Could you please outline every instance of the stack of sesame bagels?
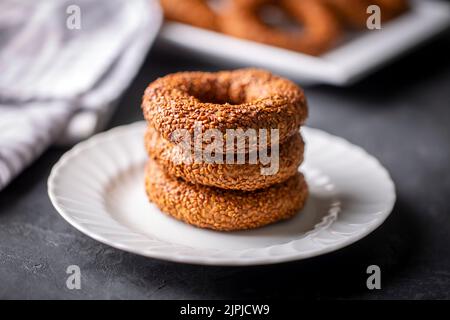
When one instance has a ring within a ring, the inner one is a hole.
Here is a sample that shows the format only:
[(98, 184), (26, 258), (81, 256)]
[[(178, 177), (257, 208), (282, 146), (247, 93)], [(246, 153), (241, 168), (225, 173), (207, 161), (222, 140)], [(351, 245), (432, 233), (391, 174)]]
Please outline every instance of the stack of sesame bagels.
[(164, 212), (180, 220), (199, 227), (227, 231), (255, 228), (291, 217), (302, 208), (307, 198), (308, 190), (303, 175), (297, 170), (303, 159), (304, 143), (298, 130), (307, 117), (307, 104), (302, 90), (290, 81), (257, 68), (213, 73), (199, 72), (182, 72), (159, 78), (148, 86), (143, 96), (142, 109), (149, 126), (145, 135), (145, 146), (150, 158), (146, 167), (146, 191), (150, 200)]

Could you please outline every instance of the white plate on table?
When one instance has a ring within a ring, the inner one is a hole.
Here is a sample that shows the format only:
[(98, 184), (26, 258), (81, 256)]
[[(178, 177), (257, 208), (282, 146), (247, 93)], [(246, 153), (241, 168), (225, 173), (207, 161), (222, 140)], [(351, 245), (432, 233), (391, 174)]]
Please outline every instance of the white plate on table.
[(54, 167), (48, 181), (48, 193), (53, 204), (61, 216), (84, 234), (113, 247), (149, 257), (185, 263), (217, 265), (251, 265), (277, 263), (307, 258), (334, 251), (357, 241), (377, 228), (389, 216), (395, 201), (395, 188), (390, 176), (377, 160), (360, 148), (340, 138), (312, 128), (303, 128), (302, 133), (306, 142), (305, 161), (301, 168), (306, 177), (311, 192), (304, 209), (292, 219), (254, 230), (227, 233), (196, 228), (166, 215), (147, 200), (144, 188), (144, 167), (147, 157), (143, 144), (143, 137), (146, 125), (143, 121), (130, 125), (119, 127), (97, 135), (79, 144), (65, 154)]
[(378, 69), (402, 54), (423, 43), (445, 29), (450, 25), (450, 6), (445, 2), (430, 0), (421, 1), (413, 1), (411, 10), (395, 19), (383, 24), (381, 30), (366, 30), (352, 35), (336, 48), (318, 57), (311, 56), (304, 54), (240, 39), (179, 23), (169, 22), (164, 25), (159, 36), (160, 43), (171, 48), (184, 49), (211, 61), (231, 67), (253, 66), (265, 68), (304, 84), (324, 83), (342, 86), (351, 84)]

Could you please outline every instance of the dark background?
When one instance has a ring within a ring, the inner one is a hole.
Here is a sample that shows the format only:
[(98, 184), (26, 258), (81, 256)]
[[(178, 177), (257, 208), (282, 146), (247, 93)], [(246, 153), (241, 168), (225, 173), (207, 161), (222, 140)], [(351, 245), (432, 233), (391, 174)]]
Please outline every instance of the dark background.
[[(343, 137), (363, 147), (381, 161), (390, 172), (396, 184), (398, 199), (392, 214), (380, 228), (359, 242), (336, 252), (307, 260), (279, 265), (252, 267), (213, 267), (185, 265), (155, 260), (120, 251), (99, 243), (80, 233), (61, 218), (52, 206), (47, 196), (46, 181), (52, 166), (67, 149), (51, 148), (0, 193), (0, 298), (112, 299), (144, 298), (167, 299), (277, 298), (306, 298), (423, 299), (450, 298), (450, 32), (406, 56), (356, 85), (346, 88), (323, 86), (305, 88), (310, 106), (309, 126), (316, 127)], [(141, 71), (125, 94), (111, 122), (110, 127), (141, 120), (140, 99), (146, 85), (157, 77), (180, 70), (216, 70), (217, 66), (162, 50), (157, 46), (150, 53)], [(80, 265), (82, 273), (82, 290), (71, 290), (66, 289), (66, 267), (72, 264)], [(380, 265), (382, 274), (382, 289), (370, 291), (366, 287), (366, 267), (372, 264)]]

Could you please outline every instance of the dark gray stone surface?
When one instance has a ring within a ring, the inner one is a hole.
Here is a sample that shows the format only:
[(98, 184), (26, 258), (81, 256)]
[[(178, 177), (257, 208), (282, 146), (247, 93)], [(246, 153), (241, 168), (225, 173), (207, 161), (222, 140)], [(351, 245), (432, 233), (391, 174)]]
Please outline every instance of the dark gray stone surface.
[[(243, 268), (194, 266), (171, 263), (146, 258), (117, 250), (101, 244), (76, 231), (55, 212), (47, 196), (46, 181), (51, 167), (66, 150), (54, 148), (48, 151), (0, 194), (0, 298), (110, 299), (114, 298), (172, 299), (271, 298), (365, 298), (369, 299), (400, 298), (450, 298), (450, 87), (450, 37), (448, 33), (439, 39), (393, 64), (355, 86), (344, 88), (321, 86), (305, 89), (309, 98), (311, 115), (308, 124), (341, 136), (363, 147), (378, 158), (390, 171), (397, 187), (398, 200), (391, 216), (380, 228), (361, 241), (337, 252), (303, 261), (278, 265)], [(213, 70), (218, 68), (193, 59), (181, 57), (155, 49), (151, 52), (144, 67), (123, 98), (110, 127), (142, 119), (139, 107), (141, 95), (146, 85), (158, 76), (181, 70)], [(382, 289), (373, 291), (366, 289), (366, 267), (372, 264), (380, 265), (382, 272)], [(70, 291), (65, 286), (67, 265), (78, 264), (82, 271), (82, 289)]]

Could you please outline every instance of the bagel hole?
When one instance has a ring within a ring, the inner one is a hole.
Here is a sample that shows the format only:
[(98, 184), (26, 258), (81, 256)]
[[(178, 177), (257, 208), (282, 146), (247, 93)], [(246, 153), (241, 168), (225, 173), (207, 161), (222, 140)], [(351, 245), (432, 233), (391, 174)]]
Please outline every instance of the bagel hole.
[(191, 91), (190, 94), (191, 95), (201, 102), (204, 103), (221, 104), (238, 105), (246, 102), (245, 95), (240, 93), (235, 96), (231, 96), (226, 88), (218, 88), (212, 87), (205, 90), (197, 91)]
[(196, 95), (192, 95), (201, 102), (204, 103), (221, 104), (238, 105), (242, 103), (243, 103), (243, 101), (239, 101), (233, 100), (229, 97), (220, 96), (216, 96), (212, 94), (194, 94)]
[(268, 26), (274, 29), (279, 29), (288, 32), (298, 32), (302, 30), (302, 27), (285, 9), (273, 4), (267, 4), (259, 8), (257, 14), (261, 21)]
[(208, 0), (206, 2), (209, 8), (215, 12), (218, 13), (222, 12), (225, 7), (227, 3), (227, 1), (223, 0)]

